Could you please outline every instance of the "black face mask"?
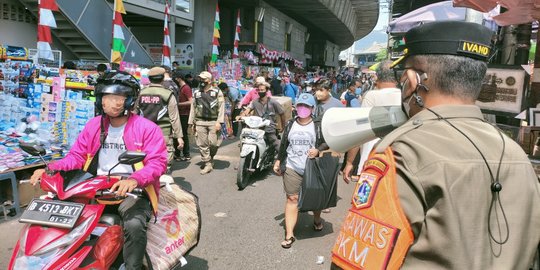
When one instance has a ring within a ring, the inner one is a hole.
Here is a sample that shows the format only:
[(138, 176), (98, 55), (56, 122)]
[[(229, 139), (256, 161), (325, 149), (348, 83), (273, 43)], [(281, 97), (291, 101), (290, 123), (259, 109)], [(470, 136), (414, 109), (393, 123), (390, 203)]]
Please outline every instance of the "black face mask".
[(200, 82), (199, 86), (200, 84), (200, 88), (205, 88), (208, 84), (208, 82)]
[(259, 97), (262, 98), (266, 96), (266, 92), (258, 92)]

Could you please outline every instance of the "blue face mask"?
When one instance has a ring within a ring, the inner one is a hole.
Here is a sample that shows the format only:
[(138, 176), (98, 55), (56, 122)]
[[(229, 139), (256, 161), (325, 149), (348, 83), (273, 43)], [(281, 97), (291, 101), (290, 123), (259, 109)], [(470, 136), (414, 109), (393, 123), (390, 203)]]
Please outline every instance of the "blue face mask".
[(361, 94), (362, 93), (362, 89), (360, 88), (356, 88), (355, 93), (357, 96)]

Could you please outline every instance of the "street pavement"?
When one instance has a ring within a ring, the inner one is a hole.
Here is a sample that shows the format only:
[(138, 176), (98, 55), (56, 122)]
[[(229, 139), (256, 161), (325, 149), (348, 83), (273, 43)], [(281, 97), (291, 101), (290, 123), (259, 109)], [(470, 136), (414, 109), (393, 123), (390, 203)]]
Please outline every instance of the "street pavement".
[[(215, 160), (215, 170), (207, 175), (200, 175), (200, 158), (196, 149), (192, 149), (192, 160), (188, 162), (176, 162), (173, 167), (173, 176), (176, 183), (199, 196), (202, 219), (202, 230), (199, 244), (186, 258), (188, 262), (184, 269), (330, 269), (330, 253), (345, 214), (350, 204), (350, 196), (354, 185), (345, 185), (340, 176), (338, 184), (338, 205), (329, 213), (323, 213), (324, 231), (316, 232), (312, 229), (313, 219), (311, 213), (300, 213), (295, 232), (297, 240), (290, 249), (283, 249), (280, 244), (284, 237), (284, 209), (285, 197), (281, 178), (272, 174), (260, 174), (255, 176), (254, 183), (240, 192), (236, 185), (236, 168), (239, 158), (238, 140), (226, 140), (219, 150)], [(0, 216), (0, 238), (2, 242), (0, 249), (0, 269), (6, 269), (13, 247), (16, 243), (21, 226), (15, 218), (5, 222)], [(318, 256), (324, 256), (324, 263), (320, 265), (316, 263)]]

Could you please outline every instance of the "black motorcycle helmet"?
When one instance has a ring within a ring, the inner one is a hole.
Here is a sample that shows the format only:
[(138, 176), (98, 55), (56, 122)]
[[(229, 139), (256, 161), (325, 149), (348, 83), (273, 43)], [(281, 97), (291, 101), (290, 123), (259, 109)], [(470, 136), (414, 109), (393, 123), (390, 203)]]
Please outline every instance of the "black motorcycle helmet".
[(127, 96), (124, 105), (124, 115), (127, 115), (133, 108), (140, 89), (139, 81), (134, 77), (127, 72), (115, 71), (114, 70), (106, 73), (102, 76), (97, 79), (97, 83), (95, 87), (96, 105), (96, 110), (97, 114), (103, 114), (102, 97), (106, 94), (111, 94)]

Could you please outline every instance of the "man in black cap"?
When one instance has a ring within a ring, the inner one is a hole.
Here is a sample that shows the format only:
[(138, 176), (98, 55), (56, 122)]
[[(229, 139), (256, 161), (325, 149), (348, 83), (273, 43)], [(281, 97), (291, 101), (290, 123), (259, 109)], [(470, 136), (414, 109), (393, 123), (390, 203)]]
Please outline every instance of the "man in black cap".
[(149, 87), (142, 89), (136, 103), (136, 109), (138, 114), (156, 123), (161, 129), (163, 133), (167, 147), (168, 157), (168, 169), (171, 166), (174, 155), (174, 145), (173, 140), (177, 140), (178, 144), (178, 148), (182, 148), (184, 143), (182, 139), (183, 135), (180, 123), (177, 101), (172, 91), (168, 89), (163, 88), (162, 84), (164, 79), (166, 70), (161, 67), (154, 67), (148, 71), (148, 77), (151, 83)]
[(172, 91), (176, 98), (177, 99), (178, 99), (179, 91), (179, 89), (176, 83), (173, 81), (172, 76), (171, 68), (170, 67), (166, 65), (162, 65), (161, 67), (165, 70), (163, 82), (161, 83), (164, 88), (169, 90)]
[(348, 269), (350, 264), (367, 269), (491, 269), (529, 269), (540, 240), (540, 186), (535, 172), (520, 146), (485, 120), (480, 109), (475, 105), (487, 68), (486, 63), (490, 57), (492, 32), (480, 24), (446, 21), (425, 24), (412, 29), (405, 36), (407, 52), (396, 64), (404, 71), (400, 77), (403, 110), (411, 119), (382, 139), (372, 152), (365, 164), (352, 199), (353, 203), (333, 250), (333, 264)]
[(212, 74), (207, 71), (202, 71), (198, 76), (200, 80), (200, 87), (193, 92), (193, 101), (191, 105), (188, 123), (196, 135), (196, 142), (201, 154), (201, 159), (204, 163), (204, 167), (199, 171), (202, 175), (210, 173), (213, 169), (213, 159), (222, 141), (221, 132), (221, 124), (224, 123), (225, 117), (224, 118), (225, 110), (224, 97), (222, 92), (212, 84)]

